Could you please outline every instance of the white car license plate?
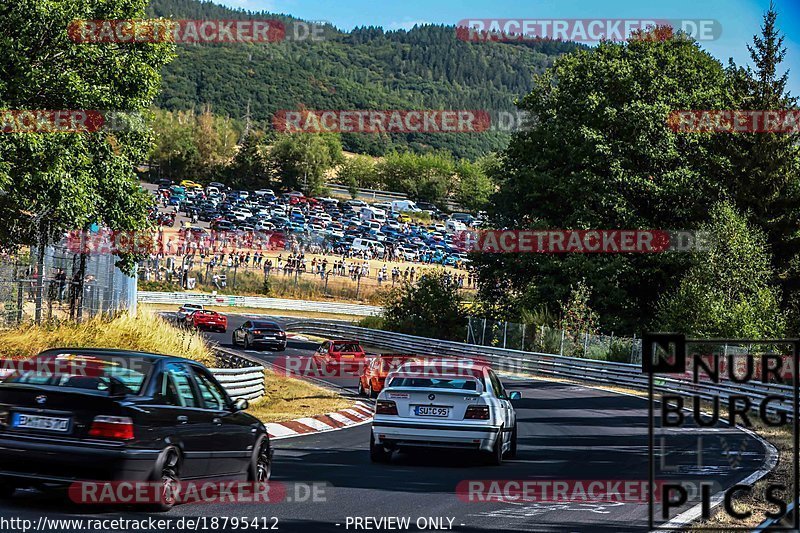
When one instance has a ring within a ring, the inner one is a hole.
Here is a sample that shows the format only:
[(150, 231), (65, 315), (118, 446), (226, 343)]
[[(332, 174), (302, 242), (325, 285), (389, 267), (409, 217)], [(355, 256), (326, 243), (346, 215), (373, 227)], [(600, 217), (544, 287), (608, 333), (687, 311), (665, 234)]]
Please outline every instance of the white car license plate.
[(62, 418), (23, 414), (24, 413), (14, 413), (12, 421), (12, 427), (30, 429), (36, 429), (60, 432), (69, 432), (70, 418)]
[(422, 406), (415, 406), (415, 413), (417, 416), (436, 417), (440, 417), (444, 418), (449, 416), (450, 410), (448, 407)]

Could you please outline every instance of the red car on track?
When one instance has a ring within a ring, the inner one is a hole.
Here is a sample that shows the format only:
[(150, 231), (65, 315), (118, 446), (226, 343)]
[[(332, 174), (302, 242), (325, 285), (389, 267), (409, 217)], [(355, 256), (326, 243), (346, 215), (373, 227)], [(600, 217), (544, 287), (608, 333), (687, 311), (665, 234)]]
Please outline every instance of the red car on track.
[(383, 390), (387, 375), (407, 362), (417, 360), (418, 356), (401, 354), (381, 354), (373, 359), (365, 366), (363, 371), (359, 377), (358, 392), (362, 396), (366, 395), (372, 398), (376, 397)]
[(197, 310), (188, 316), (187, 321), (194, 327), (198, 329), (215, 331), (223, 333), (227, 332), (227, 325), (228, 321), (226, 316), (215, 311), (205, 310)]
[(352, 340), (339, 339), (337, 340), (327, 340), (322, 343), (313, 356), (313, 362), (317, 369), (324, 370), (328, 372), (353, 369), (362, 369), (366, 364), (366, 353), (360, 345), (358, 341)]

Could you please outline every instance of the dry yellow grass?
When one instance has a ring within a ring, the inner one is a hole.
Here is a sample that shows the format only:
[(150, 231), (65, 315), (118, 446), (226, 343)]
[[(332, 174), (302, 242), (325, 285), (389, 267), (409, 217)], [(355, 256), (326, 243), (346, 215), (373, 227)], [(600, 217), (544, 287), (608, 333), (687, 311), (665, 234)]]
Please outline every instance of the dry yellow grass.
[(353, 400), (348, 400), (333, 392), (303, 380), (281, 376), (269, 370), (265, 370), (265, 383), (266, 395), (262, 398), (251, 403), (248, 412), (264, 422), (276, 422), (317, 415), (335, 411), (349, 407), (353, 404)]
[(0, 353), (7, 358), (25, 358), (33, 356), (46, 349), (56, 347), (93, 347), (126, 349), (180, 356), (195, 360), (212, 367), (215, 359), (213, 354), (200, 335), (195, 332), (177, 329), (155, 314), (142, 311), (135, 315), (124, 314), (112, 319), (106, 318), (98, 318), (87, 320), (79, 324), (69, 322), (37, 326), (29, 325), (19, 328), (0, 332)]
[[(80, 324), (68, 322), (38, 326), (28, 325), (12, 330), (0, 331), (0, 352), (5, 358), (20, 359), (31, 357), (44, 350), (56, 347), (86, 348), (91, 347), (126, 349), (179, 356), (198, 361), (210, 367), (214, 366), (215, 356), (202, 337), (197, 332), (176, 328), (154, 313), (143, 309), (135, 315), (124, 314), (112, 319), (99, 318), (87, 320)], [(265, 422), (274, 422), (321, 414), (349, 407), (352, 403), (333, 392), (303, 380), (280, 376), (269, 370), (265, 370), (266, 396), (252, 403), (248, 412)]]

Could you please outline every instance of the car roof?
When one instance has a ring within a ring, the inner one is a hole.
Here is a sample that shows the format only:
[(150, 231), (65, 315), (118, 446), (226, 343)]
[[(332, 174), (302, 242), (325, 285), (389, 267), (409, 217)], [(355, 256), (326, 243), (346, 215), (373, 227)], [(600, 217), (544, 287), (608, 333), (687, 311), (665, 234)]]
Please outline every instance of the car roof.
[(121, 349), (103, 348), (86, 348), (65, 347), (61, 348), (50, 348), (39, 353), (36, 357), (51, 355), (64, 354), (87, 355), (101, 356), (106, 355), (120, 357), (142, 358), (151, 360), (154, 362), (159, 361), (189, 363), (200, 364), (199, 362), (189, 359), (172, 355)]

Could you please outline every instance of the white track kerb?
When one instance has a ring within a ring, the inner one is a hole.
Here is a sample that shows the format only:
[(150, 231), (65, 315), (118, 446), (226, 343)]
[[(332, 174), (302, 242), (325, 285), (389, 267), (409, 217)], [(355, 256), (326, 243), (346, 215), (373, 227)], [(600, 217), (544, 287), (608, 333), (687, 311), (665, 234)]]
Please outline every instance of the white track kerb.
[(357, 426), (371, 422), (373, 414), (371, 406), (364, 402), (358, 402), (350, 408), (311, 417), (305, 417), (288, 421), (265, 424), (271, 440), (278, 440), (316, 433), (332, 431)]

